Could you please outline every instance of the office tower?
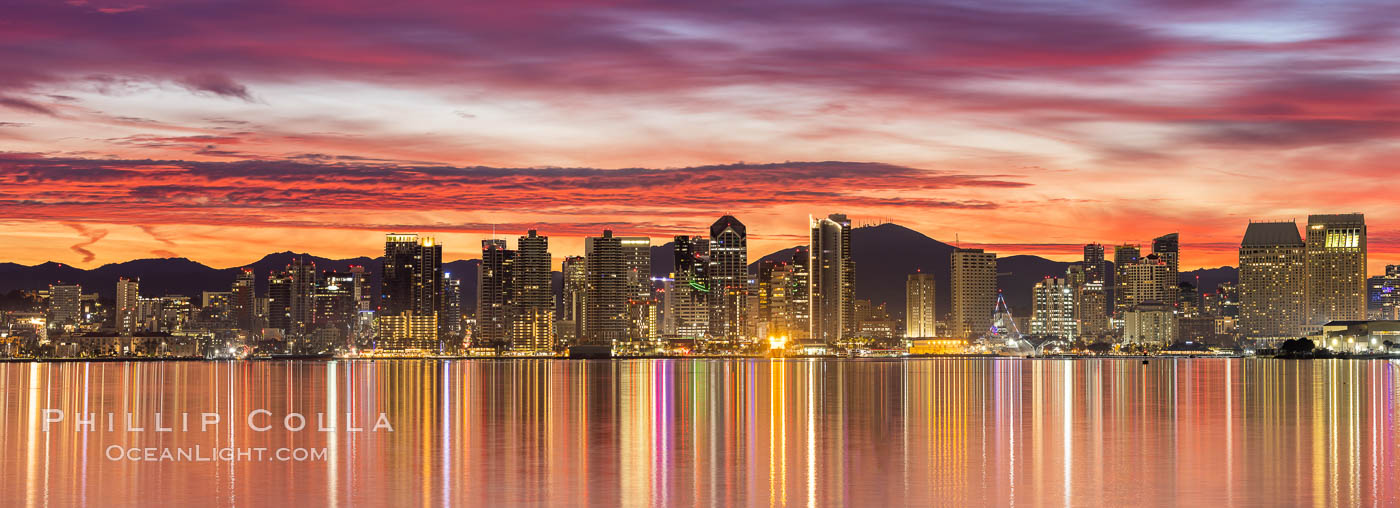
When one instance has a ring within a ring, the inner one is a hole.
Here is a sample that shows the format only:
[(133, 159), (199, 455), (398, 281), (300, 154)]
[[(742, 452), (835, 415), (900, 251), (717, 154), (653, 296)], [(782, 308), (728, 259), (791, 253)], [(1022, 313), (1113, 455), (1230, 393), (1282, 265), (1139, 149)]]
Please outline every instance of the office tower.
[(991, 316), (996, 305), (997, 293), (997, 279), (996, 254), (984, 252), (980, 249), (965, 249), (959, 248), (954, 250), (951, 256), (951, 314), (949, 323), (951, 335), (956, 338), (973, 339), (980, 337), (983, 331), (988, 330), (991, 324)]
[(1367, 232), (1363, 214), (1355, 214), (1309, 215), (1306, 236), (1305, 260), (1307, 287), (1307, 325), (1317, 327), (1332, 321), (1366, 319), (1366, 294)]
[(1124, 275), (1124, 284), (1119, 285), (1126, 293), (1126, 308), (1130, 309), (1136, 305), (1148, 303), (1172, 305), (1171, 296), (1174, 292), (1170, 289), (1176, 285), (1168, 283), (1170, 271), (1169, 265), (1154, 254), (1149, 255), (1127, 265), (1121, 270)]
[(786, 311), (789, 341), (810, 339), (811, 328), (810, 273), (809, 268), (811, 260), (809, 246), (798, 246), (795, 251), (790, 262), (790, 271), (787, 294)]
[(1127, 288), (1128, 283), (1126, 273), (1127, 267), (1137, 263), (1141, 255), (1140, 245), (1124, 244), (1114, 247), (1114, 263), (1115, 275), (1113, 297), (1113, 314), (1120, 317), (1131, 305)]
[[(442, 268), (442, 246), (430, 237), (420, 237), (415, 234), (388, 234), (386, 238), (385, 255), (382, 268), (380, 314), (381, 332), (385, 330), (385, 323), (390, 327), (387, 333), (381, 333), (377, 347), (388, 349), (403, 350), (410, 349), (436, 351), (440, 349), (438, 341), (441, 323), (439, 316), (443, 309)], [(389, 316), (399, 316), (389, 321), (384, 320)]]
[(810, 238), (809, 287), (808, 296), (811, 310), (809, 314), (811, 340), (830, 345), (855, 334), (856, 323), (854, 313), (854, 266), (850, 250), (851, 223), (845, 215), (833, 214), (821, 219), (809, 218), (811, 233)]
[(511, 324), (510, 320), (514, 277), (512, 273), (516, 259), (516, 252), (507, 248), (506, 239), (482, 239), (482, 262), (478, 273), (477, 294), (477, 330), (473, 337), (473, 345), (477, 347), (503, 347), (509, 345), (510, 341)]
[(906, 315), (905, 338), (928, 338), (937, 336), (936, 325), (936, 301), (935, 297), (936, 283), (932, 274), (920, 272), (909, 275), (906, 284)]
[(568, 344), (573, 344), (581, 337), (581, 333), (584, 295), (587, 283), (585, 259), (581, 256), (567, 256), (561, 264), (562, 282), (559, 335), (561, 343)]
[(230, 304), (235, 326), (239, 330), (252, 331), (257, 328), (256, 324), (254, 304), (257, 297), (254, 270), (250, 267), (245, 267), (238, 271), (230, 292)]
[(651, 297), (653, 292), (650, 270), (651, 248), (649, 237), (615, 237), (620, 244), (623, 258), (626, 285), (629, 297)]
[(1107, 263), (1105, 261), (1105, 250), (1103, 245), (1094, 243), (1084, 245), (1083, 250), (1083, 259), (1082, 264), (1086, 282), (1093, 282), (1095, 281), (1106, 282)]
[(81, 301), (82, 295), (81, 285), (49, 285), (49, 310), (48, 323), (50, 327), (76, 326), (82, 323)]
[(529, 230), (527, 235), (518, 238), (516, 256), (512, 269), (514, 301), (511, 306), (512, 313), (511, 326), (511, 348), (516, 351), (535, 353), (549, 352), (553, 349), (554, 327), (554, 301), (552, 287), (552, 260), (548, 248), (548, 237), (538, 235), (537, 230)]
[(629, 268), (625, 259), (622, 241), (609, 230), (604, 230), (602, 236), (585, 238), (586, 283), (583, 306), (583, 325), (578, 347), (570, 349), (571, 356), (610, 356), (613, 344), (628, 340), (628, 317), (627, 302), (634, 289), (628, 285)]
[(443, 283), (443, 310), (441, 314), (440, 327), (444, 340), (453, 340), (459, 342), (465, 335), (465, 328), (463, 324), (461, 279), (445, 272)]
[(138, 310), (137, 306), (140, 299), (139, 288), (139, 281), (123, 277), (118, 279), (116, 290), (116, 317), (115, 324), (119, 334), (129, 335), (137, 331), (138, 321)]
[(1178, 298), (1179, 266), (1179, 233), (1171, 233), (1154, 239), (1152, 245), (1152, 253), (1166, 266), (1165, 283), (1167, 290), (1167, 295), (1163, 301), (1170, 304), (1176, 302)]
[(793, 267), (790, 260), (762, 260), (759, 266), (755, 295), (757, 330), (758, 338), (791, 338), (792, 319), (789, 313), (791, 293)]
[(366, 271), (364, 266), (356, 265), (349, 266), (353, 282), (352, 289), (352, 295), (356, 305), (357, 311), (370, 311), (374, 310), (372, 299), (372, 285), (369, 273)]
[(749, 284), (746, 229), (742, 223), (732, 216), (726, 214), (710, 226), (709, 260), (710, 317), (710, 333), (713, 338), (733, 345), (745, 340), (748, 321), (748, 288)]
[(1239, 333), (1246, 338), (1287, 338), (1299, 336), (1305, 322), (1306, 294), (1305, 244), (1293, 221), (1281, 222), (1250, 222), (1242, 240), (1239, 255)]
[(291, 333), (292, 323), (290, 310), (293, 291), (293, 283), (290, 273), (286, 271), (275, 271), (269, 272), (268, 285), (269, 311), (267, 319), (269, 328), (280, 330), (284, 333)]
[(1033, 308), (1030, 323), (1031, 335), (1052, 336), (1068, 341), (1073, 341), (1078, 337), (1075, 315), (1075, 288), (1064, 278), (1047, 276), (1033, 287)]
[(1124, 328), (1123, 343), (1152, 347), (1161, 347), (1168, 346), (1176, 340), (1177, 332), (1177, 321), (1174, 311), (1170, 305), (1159, 303), (1140, 303), (1135, 305), (1124, 314)]
[(1400, 320), (1400, 265), (1386, 265), (1386, 274), (1369, 277), (1367, 285), (1367, 320)]
[(283, 331), (295, 335), (303, 335), (311, 331), (314, 325), (314, 316), (315, 304), (314, 297), (318, 283), (318, 274), (313, 263), (302, 258), (298, 257), (287, 267), (291, 285), (291, 296), (288, 307), (289, 322), (290, 328)]
[(307, 343), (307, 352), (327, 352), (338, 346), (346, 345), (356, 327), (358, 314), (358, 303), (355, 298), (355, 274), (348, 271), (326, 271), (321, 276), (314, 295), (313, 325), (310, 330), (311, 339)]
[(710, 282), (708, 277), (709, 265), (709, 238), (678, 235), (673, 238), (674, 271), (670, 275), (671, 282), (666, 295), (666, 335), (695, 339), (707, 337), (710, 330)]
[(1107, 333), (1110, 327), (1107, 312), (1107, 294), (1104, 281), (1089, 281), (1078, 288), (1075, 304), (1075, 310), (1078, 314), (1077, 319), (1079, 326), (1079, 336), (1091, 338), (1099, 337)]

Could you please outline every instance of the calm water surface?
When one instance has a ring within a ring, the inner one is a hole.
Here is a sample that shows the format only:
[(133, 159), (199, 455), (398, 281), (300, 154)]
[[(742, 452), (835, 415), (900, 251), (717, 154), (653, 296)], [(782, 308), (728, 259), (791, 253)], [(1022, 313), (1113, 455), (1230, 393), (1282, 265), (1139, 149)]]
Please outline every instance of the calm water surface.
[[(723, 506), (996, 504), (1045, 505), (1395, 505), (1400, 502), (1400, 362), (1213, 359), (1139, 361), (978, 359), (974, 360), (904, 360), (366, 361), (332, 362), (0, 363), (0, 504), (23, 506), (87, 504), (312, 505), (719, 505)], [(236, 448), (325, 450), (322, 461), (111, 461), (112, 447), (162, 450)], [(296, 433), (283, 427), (287, 413), (306, 415), (307, 427)], [(221, 423), (201, 431), (198, 422), (204, 412), (219, 414)], [(97, 415), (91, 432), (72, 422), (85, 412)], [(257, 408), (256, 425), (273, 424), (267, 432), (250, 428), (246, 417)], [(51, 409), (63, 411), (66, 420), (43, 427)], [(394, 430), (370, 431), (381, 412)], [(157, 413), (171, 432), (153, 431)], [(127, 431), (127, 412), (143, 431)], [(189, 430), (180, 428), (181, 413), (190, 413)]]

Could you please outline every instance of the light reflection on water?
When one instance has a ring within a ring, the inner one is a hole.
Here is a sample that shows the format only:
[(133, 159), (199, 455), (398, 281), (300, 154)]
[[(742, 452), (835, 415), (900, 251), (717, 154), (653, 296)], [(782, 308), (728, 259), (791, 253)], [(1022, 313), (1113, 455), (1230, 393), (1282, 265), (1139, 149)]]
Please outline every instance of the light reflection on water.
[[(50, 363), (0, 363), (0, 476), (3, 504), (38, 506), (78, 504), (353, 504), (704, 505), (1151, 504), (1239, 505), (1400, 503), (1400, 363), (1380, 361), (1290, 361), (1239, 359), (1153, 360), (1147, 365), (1125, 360), (824, 360), (449, 361)], [(325, 449), (326, 460), (301, 462), (137, 462), (108, 460), (104, 451), (110, 446), (165, 448), (276, 447)], [(271, 412), (272, 431), (249, 429), (245, 417), (256, 408)], [(81, 413), (98, 413), (98, 430), (79, 433), (71, 420)], [(301, 433), (282, 429), (281, 417), (296, 411), (310, 422)], [(219, 412), (224, 422), (204, 433), (197, 427), (201, 412)], [(43, 432), (44, 409), (63, 409), (67, 420)], [(377, 414), (384, 412), (395, 431), (370, 432)], [(148, 430), (123, 432), (126, 412)], [(158, 412), (174, 432), (155, 432), (151, 421)], [(191, 413), (190, 431), (178, 430), (180, 413)], [(317, 432), (317, 413), (336, 431)], [(105, 413), (115, 413), (115, 431), (106, 431)]]

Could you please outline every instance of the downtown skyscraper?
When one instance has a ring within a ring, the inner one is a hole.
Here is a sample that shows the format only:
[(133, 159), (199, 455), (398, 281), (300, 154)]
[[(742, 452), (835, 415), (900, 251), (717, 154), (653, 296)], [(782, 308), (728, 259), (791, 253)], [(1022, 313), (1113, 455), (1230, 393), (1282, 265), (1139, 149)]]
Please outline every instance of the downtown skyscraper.
[(809, 298), (811, 311), (808, 316), (810, 323), (810, 339), (830, 346), (855, 334), (856, 325), (854, 311), (855, 266), (851, 254), (851, 222), (843, 214), (833, 214), (821, 219), (809, 218), (810, 229)]
[(584, 293), (582, 334), (576, 345), (570, 349), (570, 357), (610, 357), (613, 346), (628, 340), (628, 297), (636, 291), (628, 285), (629, 270), (621, 238), (614, 236), (612, 231), (604, 229), (602, 236), (585, 238), (586, 287)]
[(1332, 321), (1365, 320), (1366, 310), (1367, 234), (1364, 216), (1358, 213), (1348, 214), (1309, 215), (1306, 236), (1305, 262), (1307, 275), (1307, 308), (1306, 325), (1313, 329)]
[(670, 274), (670, 283), (664, 295), (665, 334), (691, 339), (704, 337), (710, 332), (710, 304), (712, 291), (708, 275), (709, 267), (709, 237), (678, 235), (673, 238), (673, 270)]
[(1113, 261), (1115, 273), (1113, 297), (1113, 315), (1121, 320), (1124, 313), (1131, 308), (1130, 293), (1128, 287), (1127, 267), (1137, 263), (1141, 255), (1141, 249), (1139, 245), (1129, 244), (1114, 246), (1114, 257)]
[(1239, 330), (1241, 337), (1273, 339), (1299, 336), (1305, 323), (1307, 285), (1305, 263), (1305, 244), (1293, 221), (1280, 222), (1252, 222), (1248, 225), (1239, 250)]
[(508, 345), (511, 330), (510, 309), (514, 287), (513, 271), (516, 257), (516, 252), (507, 248), (506, 239), (484, 239), (482, 243), (482, 263), (478, 272), (477, 295), (477, 330), (473, 337), (473, 346), (501, 348)]
[(904, 337), (909, 338), (929, 338), (937, 336), (936, 327), (936, 282), (932, 273), (920, 272), (909, 275), (906, 284), (906, 323)]
[(969, 339), (978, 338), (991, 327), (991, 318), (997, 299), (997, 277), (996, 254), (985, 252), (981, 249), (955, 248), (951, 255), (951, 298), (950, 335), (956, 338)]
[(552, 350), (554, 335), (554, 306), (552, 286), (552, 262), (548, 248), (548, 237), (539, 235), (536, 230), (529, 230), (527, 235), (518, 238), (516, 255), (512, 270), (513, 281), (512, 286), (513, 300), (510, 306), (510, 344), (513, 351), (528, 353), (543, 353)]
[(381, 348), (405, 350), (440, 350), (439, 339), (441, 321), (438, 316), (443, 310), (442, 246), (430, 237), (420, 237), (415, 234), (390, 234), (386, 236), (385, 254), (382, 267), (381, 311), (379, 316)]
[(116, 308), (115, 323), (119, 334), (130, 335), (138, 329), (140, 320), (139, 307), (140, 298), (139, 281), (123, 277), (118, 279), (115, 300)]
[(737, 344), (745, 339), (748, 322), (748, 302), (749, 284), (746, 227), (733, 216), (725, 215), (710, 226), (709, 259), (710, 331), (711, 337), (732, 344)]

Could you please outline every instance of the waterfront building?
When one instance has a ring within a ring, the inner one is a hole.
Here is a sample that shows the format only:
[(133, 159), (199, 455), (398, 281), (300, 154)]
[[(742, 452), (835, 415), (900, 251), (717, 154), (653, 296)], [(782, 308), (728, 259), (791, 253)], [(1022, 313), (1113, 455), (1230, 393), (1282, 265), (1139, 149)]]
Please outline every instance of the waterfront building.
[(1033, 287), (1033, 307), (1030, 323), (1030, 334), (1040, 336), (1053, 336), (1068, 341), (1074, 341), (1078, 335), (1075, 313), (1075, 289), (1065, 278), (1047, 276)]
[[(230, 292), (230, 305), (235, 327), (240, 330), (253, 331), (260, 327), (255, 317), (256, 284), (254, 272), (251, 267), (245, 267), (238, 271)], [(206, 301), (205, 307), (209, 306)]]
[(625, 259), (622, 241), (609, 230), (604, 230), (602, 236), (585, 238), (586, 285), (583, 306), (583, 325), (578, 347), (571, 348), (571, 356), (609, 356), (613, 345), (628, 340), (628, 297), (636, 292), (628, 284), (629, 268)]
[(137, 331), (139, 322), (138, 310), (138, 303), (140, 299), (139, 281), (122, 277), (118, 281), (116, 287), (116, 315), (115, 326), (120, 334), (129, 335)]
[[(444, 309), (442, 259), (442, 246), (433, 237), (420, 237), (416, 234), (403, 234), (396, 233), (386, 235), (385, 255), (382, 266), (380, 312), (378, 316), (380, 325), (380, 340), (375, 343), (380, 349), (439, 351), (440, 315)], [(432, 332), (424, 325), (429, 322), (433, 325)], [(400, 316), (392, 319), (384, 319), (390, 316)], [(392, 327), (386, 331), (385, 323)]]
[(951, 298), (950, 335), (955, 338), (968, 339), (976, 339), (991, 326), (990, 315), (996, 305), (997, 295), (997, 280), (996, 253), (985, 252), (981, 249), (970, 249), (956, 248), (951, 255)]
[(500, 348), (508, 345), (510, 330), (510, 308), (514, 278), (511, 272), (515, 261), (516, 252), (507, 248), (506, 239), (484, 239), (482, 243), (482, 263), (478, 272), (477, 295), (477, 329), (473, 336), (473, 347), (482, 347)]
[(709, 243), (710, 333), (713, 338), (732, 345), (747, 341), (749, 283), (746, 226), (732, 216), (725, 215), (712, 224), (709, 231)]
[(512, 292), (514, 300), (511, 304), (511, 349), (518, 352), (537, 353), (549, 352), (553, 349), (554, 325), (554, 303), (552, 285), (552, 260), (548, 248), (548, 237), (539, 235), (536, 230), (529, 230), (526, 236), (518, 237), (516, 258), (512, 266)]
[(936, 322), (936, 281), (931, 273), (919, 272), (908, 276), (906, 283), (906, 313), (905, 338), (926, 338), (937, 337)]
[(1125, 313), (1123, 343), (1149, 347), (1165, 347), (1176, 341), (1177, 327), (1176, 315), (1170, 305), (1160, 303), (1142, 303), (1136, 305)]
[(1307, 289), (1307, 320), (1305, 325), (1314, 330), (1324, 324), (1333, 321), (1353, 321), (1365, 319), (1366, 308), (1367, 232), (1363, 214), (1358, 213), (1351, 214), (1309, 215), (1306, 233), (1306, 251), (1305, 258)]
[(810, 251), (808, 296), (811, 310), (808, 315), (810, 327), (809, 339), (828, 345), (832, 345), (855, 334), (856, 324), (854, 313), (854, 263), (851, 256), (851, 223), (844, 214), (832, 214), (825, 218), (809, 218), (810, 232)]
[(1253, 339), (1280, 339), (1300, 336), (1305, 320), (1306, 296), (1305, 244), (1293, 221), (1280, 222), (1251, 222), (1248, 226), (1239, 249), (1239, 313), (1238, 330), (1241, 337)]

